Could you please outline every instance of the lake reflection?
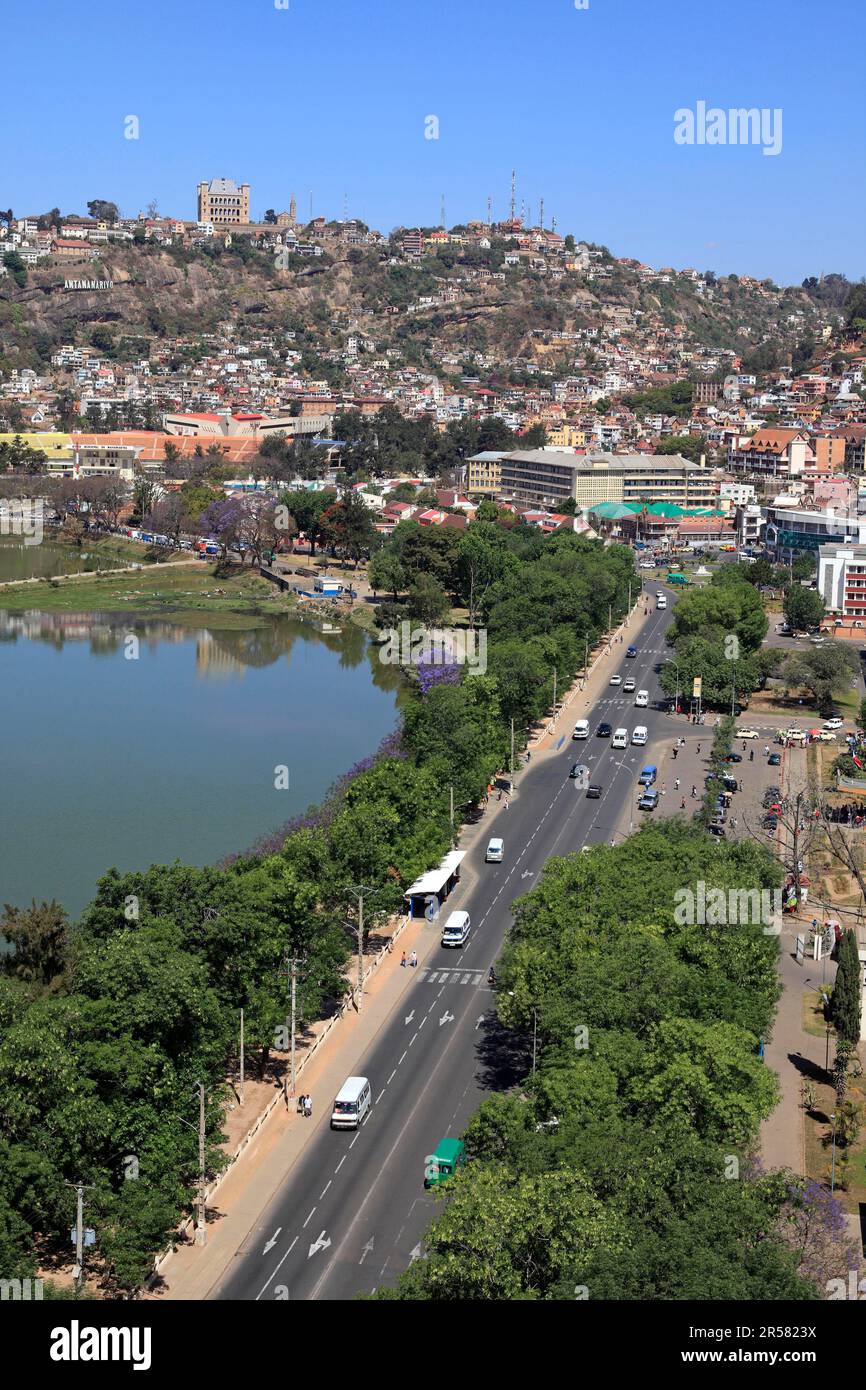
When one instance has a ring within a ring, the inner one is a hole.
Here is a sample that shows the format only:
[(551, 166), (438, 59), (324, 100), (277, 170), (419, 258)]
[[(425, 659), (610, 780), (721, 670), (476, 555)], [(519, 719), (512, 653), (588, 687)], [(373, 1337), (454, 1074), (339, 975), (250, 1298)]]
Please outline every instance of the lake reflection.
[[(317, 802), (346, 768), (373, 751), (396, 724), (400, 673), (379, 663), (362, 631), (352, 625), (330, 632), (292, 617), (270, 617), (254, 628), (188, 627), (166, 621), (111, 615), (0, 611), (0, 684), (4, 713), (4, 794), (0, 816), (0, 902), (22, 903), (55, 896), (74, 914), (91, 898), (97, 877), (112, 865), (124, 870), (177, 859), (202, 865), (246, 848), (262, 835)], [(289, 790), (275, 790), (276, 769), (283, 764), (289, 769)]]

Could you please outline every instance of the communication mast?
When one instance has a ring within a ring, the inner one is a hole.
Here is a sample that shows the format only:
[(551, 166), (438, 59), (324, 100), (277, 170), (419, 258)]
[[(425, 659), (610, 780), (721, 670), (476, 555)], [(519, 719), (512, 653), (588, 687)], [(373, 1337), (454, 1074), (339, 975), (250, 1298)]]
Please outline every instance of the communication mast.
[(515, 213), (516, 203), (515, 199), (516, 187), (516, 171), (512, 171), (511, 182), (511, 192), (510, 213), (511, 221), (513, 222), (515, 218)]

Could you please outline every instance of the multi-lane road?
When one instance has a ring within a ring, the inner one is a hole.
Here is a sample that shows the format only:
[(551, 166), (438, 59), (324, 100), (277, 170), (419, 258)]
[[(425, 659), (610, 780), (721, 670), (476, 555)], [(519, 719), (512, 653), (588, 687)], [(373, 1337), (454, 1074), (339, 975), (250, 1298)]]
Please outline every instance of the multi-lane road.
[[(374, 1103), (358, 1132), (322, 1130), (312, 1140), (254, 1230), (247, 1237), (212, 1296), (232, 1300), (345, 1299), (392, 1282), (420, 1254), (423, 1234), (439, 1204), (423, 1188), (425, 1160), (442, 1136), (458, 1136), (483, 1098), (525, 1069), (525, 1059), (513, 1060), (513, 1042), (498, 1027), (486, 973), (500, 952), (511, 918), (512, 901), (533, 887), (548, 858), (611, 839), (631, 806), (635, 828), (639, 822), (637, 777), (670, 721), (651, 705), (660, 694), (654, 667), (665, 655), (664, 633), (673, 614), (653, 609), (637, 639), (638, 657), (626, 659), (627, 640), (608, 659), (609, 674), (617, 670), (650, 692), (651, 708), (634, 708), (634, 695), (608, 685), (592, 709), (574, 706), (575, 716), (590, 719), (590, 739), (572, 742), (568, 725), (556, 753), (522, 772), (519, 793), (496, 822), (496, 833), (504, 837), (505, 852), (502, 864), (478, 864), (474, 885), (457, 888), (439, 920), (424, 928), (438, 937), (446, 912), (461, 907), (472, 915), (472, 935), (462, 950), (437, 950), (412, 975), (399, 1006), (356, 1071), (371, 1080)], [(648, 746), (616, 751), (594, 731), (601, 720), (633, 730), (639, 723), (649, 728)], [(593, 800), (567, 775), (574, 761), (587, 764), (604, 793)], [(473, 853), (483, 860), (484, 840)]]

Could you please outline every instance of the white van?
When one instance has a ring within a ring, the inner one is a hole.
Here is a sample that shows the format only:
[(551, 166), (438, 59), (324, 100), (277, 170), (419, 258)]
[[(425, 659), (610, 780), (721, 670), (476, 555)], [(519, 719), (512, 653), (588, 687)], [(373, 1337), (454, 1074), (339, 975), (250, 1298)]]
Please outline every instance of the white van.
[(588, 739), (589, 735), (589, 720), (582, 719), (576, 722), (571, 739)]
[(624, 749), (628, 747), (629, 741), (629, 737), (628, 730), (624, 728), (617, 728), (614, 733), (611, 740), (611, 747), (614, 749)]
[(646, 745), (648, 737), (648, 729), (644, 726), (637, 726), (633, 732), (631, 741), (633, 745)]
[(462, 947), (469, 938), (471, 927), (471, 921), (469, 913), (463, 910), (451, 912), (442, 930), (441, 943), (442, 947)]
[(504, 842), (502, 838), (495, 837), (490, 840), (486, 851), (485, 858), (485, 862), (496, 863), (503, 861)]
[(667, 605), (667, 599), (666, 595), (662, 593), (657, 593), (657, 609), (666, 609)]
[(330, 1124), (332, 1129), (343, 1128), (357, 1129), (372, 1105), (372, 1095), (369, 1081), (366, 1077), (351, 1076), (343, 1084), (334, 1102)]

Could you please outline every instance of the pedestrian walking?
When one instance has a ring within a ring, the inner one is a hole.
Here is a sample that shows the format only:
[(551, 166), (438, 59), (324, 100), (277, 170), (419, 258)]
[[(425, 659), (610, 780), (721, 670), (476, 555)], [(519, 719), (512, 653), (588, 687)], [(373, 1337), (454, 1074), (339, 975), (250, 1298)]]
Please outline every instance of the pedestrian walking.
[(701, 746), (700, 741), (696, 746), (696, 751), (698, 756), (700, 756), (701, 750)]
[(769, 757), (770, 755), (770, 747), (766, 744), (764, 751), (765, 757)]
[(304, 1105), (305, 1097), (302, 1093), (297, 1100), (297, 1113), (302, 1114), (304, 1110)]
[(509, 801), (507, 795), (505, 798), (504, 804), (504, 808), (506, 811), (509, 807)]
[(679, 751), (678, 746), (674, 746), (672, 750), (672, 756), (673, 760), (676, 760)]
[(410, 955), (410, 965), (413, 969), (417, 967), (417, 952), (413, 949)]
[(681, 805), (680, 809), (685, 809), (686, 807), (686, 801), (685, 797), (682, 797), (681, 801)]
[(733, 831), (735, 831), (737, 827), (737, 822), (736, 818), (732, 817), (730, 821), (730, 826)]
[(754, 761), (754, 749), (752, 748), (749, 753), (749, 761), (752, 762)]
[(400, 963), (402, 965), (400, 966), (405, 968), (407, 964), (407, 960), (405, 951), (402, 951), (401, 961)]
[(680, 779), (678, 776), (675, 780), (674, 785), (676, 791), (679, 791), (680, 787)]
[(696, 799), (698, 792), (697, 794), (697, 789), (694, 784), (691, 789), (691, 797)]
[(306, 1095), (304, 1098), (304, 1114), (306, 1118), (310, 1118), (312, 1115), (312, 1099), (310, 1095)]
[(666, 794), (666, 784), (663, 782), (661, 786), (661, 793), (662, 795)]

